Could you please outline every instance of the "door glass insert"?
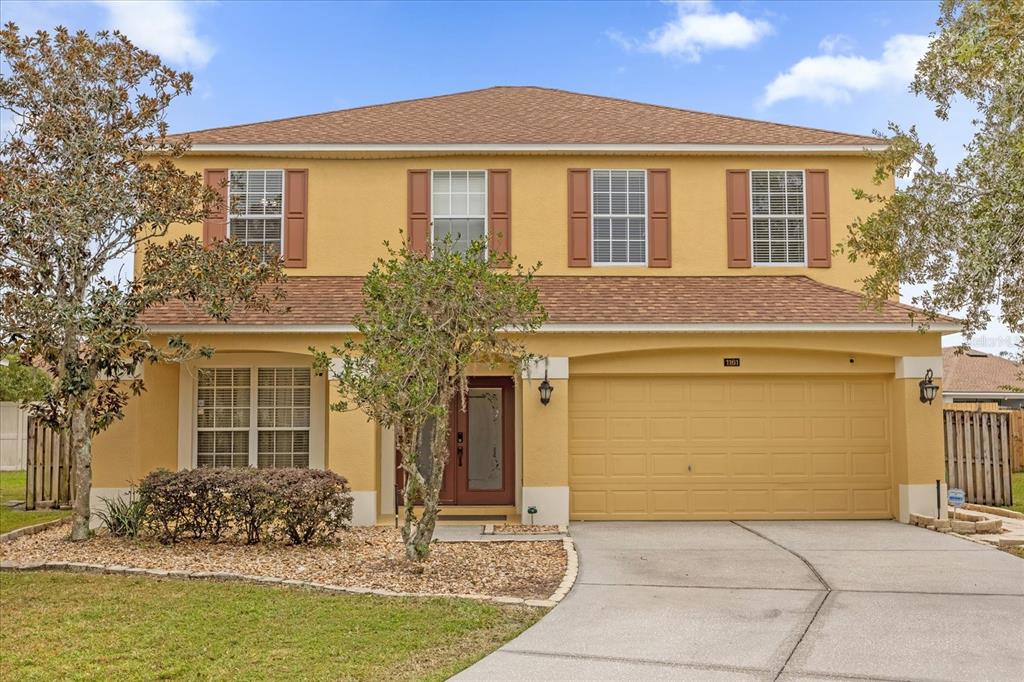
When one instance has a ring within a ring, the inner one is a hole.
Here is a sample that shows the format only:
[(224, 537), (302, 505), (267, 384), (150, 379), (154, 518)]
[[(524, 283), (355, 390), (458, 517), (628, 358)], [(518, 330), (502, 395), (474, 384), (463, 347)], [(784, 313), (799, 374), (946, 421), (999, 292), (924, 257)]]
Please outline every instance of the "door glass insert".
[(425, 480), (429, 481), (432, 470), (432, 464), (431, 449), (434, 436), (436, 421), (435, 417), (430, 417), (424, 424), (421, 429), (417, 451), (417, 468)]
[(502, 388), (469, 388), (468, 421), (468, 486), (470, 490), (501, 490), (503, 483)]

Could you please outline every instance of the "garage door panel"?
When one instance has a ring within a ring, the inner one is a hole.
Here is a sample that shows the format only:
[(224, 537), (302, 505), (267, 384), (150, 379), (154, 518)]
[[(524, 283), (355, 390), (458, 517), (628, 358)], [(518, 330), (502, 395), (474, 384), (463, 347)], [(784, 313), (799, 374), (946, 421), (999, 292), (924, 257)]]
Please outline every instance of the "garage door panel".
[(571, 517), (583, 519), (641, 518), (889, 518), (891, 463), (887, 379), (834, 377), (750, 379), (707, 377), (583, 377), (570, 380), (570, 459)]

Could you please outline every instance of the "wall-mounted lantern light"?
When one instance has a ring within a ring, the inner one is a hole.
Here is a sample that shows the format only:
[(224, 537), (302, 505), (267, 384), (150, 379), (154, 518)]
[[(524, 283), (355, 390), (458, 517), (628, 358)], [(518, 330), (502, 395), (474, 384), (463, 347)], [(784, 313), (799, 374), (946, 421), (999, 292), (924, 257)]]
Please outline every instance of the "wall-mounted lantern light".
[(546, 406), (550, 401), (554, 387), (549, 383), (547, 369), (545, 369), (545, 375), (543, 380), (539, 386), (540, 400), (541, 404)]
[(939, 387), (932, 381), (933, 377), (933, 371), (929, 368), (926, 372), (924, 379), (919, 382), (920, 392), (920, 401), (923, 403), (931, 404), (937, 395)]

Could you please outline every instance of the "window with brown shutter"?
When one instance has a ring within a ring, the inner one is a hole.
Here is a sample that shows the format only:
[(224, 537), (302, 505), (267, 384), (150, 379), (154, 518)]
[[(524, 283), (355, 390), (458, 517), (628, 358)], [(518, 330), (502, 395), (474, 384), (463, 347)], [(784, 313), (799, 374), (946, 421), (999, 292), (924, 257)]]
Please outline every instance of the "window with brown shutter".
[(284, 206), (285, 210), (284, 247), (284, 266), (294, 268), (305, 268), (307, 264), (308, 182), (308, 169), (288, 169), (285, 173), (285, 193)]
[(488, 224), (487, 228), (489, 254), (495, 258), (494, 263), (497, 267), (509, 267), (511, 263), (509, 257), (511, 253), (511, 171), (507, 169), (492, 169), (487, 171)]
[(666, 268), (671, 266), (670, 173), (669, 169), (651, 169), (647, 171), (648, 179), (648, 266), (654, 268)]
[(227, 236), (227, 179), (228, 173), (227, 169), (204, 169), (204, 182), (215, 192), (219, 198), (209, 209), (203, 221), (203, 243), (208, 246), (215, 240), (225, 240)]
[(831, 266), (831, 249), (829, 207), (828, 170), (806, 170), (806, 177), (807, 249), (807, 266), (817, 268), (827, 268)]
[(749, 170), (726, 170), (727, 226), (728, 267), (733, 268), (751, 268), (750, 235), (750, 211)]
[(590, 267), (591, 263), (590, 188), (590, 171), (586, 169), (568, 169), (568, 267)]
[(429, 242), (431, 213), (430, 184), (430, 170), (408, 170), (408, 245), (410, 250), (426, 255), (429, 251)]

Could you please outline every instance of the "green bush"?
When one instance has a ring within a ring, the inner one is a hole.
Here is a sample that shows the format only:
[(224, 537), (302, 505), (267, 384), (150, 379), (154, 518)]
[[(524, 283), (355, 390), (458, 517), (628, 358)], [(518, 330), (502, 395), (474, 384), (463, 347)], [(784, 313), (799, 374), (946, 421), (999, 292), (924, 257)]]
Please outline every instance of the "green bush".
[(295, 544), (329, 541), (352, 521), (352, 499), (346, 479), (333, 472), (305, 469), (203, 469), (175, 471), (158, 470), (145, 477), (139, 486), (139, 501), (142, 511), (142, 525), (163, 543), (171, 544), (186, 536), (216, 541), (232, 530), (249, 544), (275, 539), (286, 539)]
[(334, 472), (319, 470), (291, 469), (279, 469), (276, 478), (281, 495), (278, 516), (284, 532), (291, 542), (295, 544), (328, 541), (351, 522), (352, 512), (352, 498), (345, 479)]

